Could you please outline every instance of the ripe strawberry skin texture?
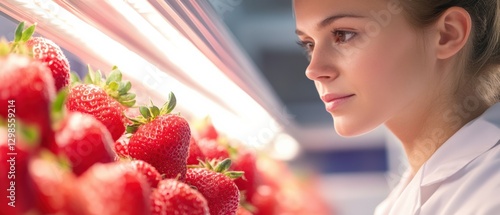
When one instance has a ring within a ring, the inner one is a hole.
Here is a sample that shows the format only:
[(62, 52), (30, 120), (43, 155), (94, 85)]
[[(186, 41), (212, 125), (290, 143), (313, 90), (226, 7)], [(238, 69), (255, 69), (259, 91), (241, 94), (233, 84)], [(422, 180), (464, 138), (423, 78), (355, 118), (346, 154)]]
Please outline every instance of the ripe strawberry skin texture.
[(16, 121), (22, 121), (23, 123), (36, 126), (41, 135), (41, 142), (43, 146), (53, 150), (57, 148), (54, 144), (54, 136), (51, 128), (50, 109), (50, 104), (55, 96), (54, 81), (48, 68), (38, 61), (34, 61), (28, 57), (14, 54), (11, 54), (5, 57), (0, 57), (0, 117), (7, 119), (9, 113), (14, 114)]
[(189, 142), (191, 134), (188, 122), (183, 118), (179, 116), (171, 114), (159, 116), (149, 123), (140, 126), (136, 132), (132, 136), (129, 143), (129, 153), (132, 158), (143, 160), (154, 166), (161, 174), (165, 174), (165, 178), (176, 178), (180, 173), (180, 181), (184, 179), (186, 172), (186, 165), (188, 154)]
[(141, 160), (135, 160), (130, 162), (130, 166), (136, 171), (144, 175), (146, 178), (151, 188), (156, 188), (161, 180), (161, 176), (160, 174), (153, 166), (148, 163)]
[(215, 172), (204, 168), (191, 168), (187, 170), (186, 178), (185, 182), (190, 185), (195, 186), (200, 193), (206, 198), (210, 210), (210, 214), (225, 215), (235, 215), (238, 209), (239, 201), (239, 192), (238, 187), (234, 184), (233, 180), (226, 176), (220, 173)]
[(27, 46), (32, 49), (34, 58), (46, 64), (50, 70), (55, 82), (55, 87), (57, 91), (64, 87), (68, 86), (69, 82), (70, 74), (70, 66), (68, 61), (66, 57), (60, 48), (52, 41), (48, 39), (40, 37), (33, 37), (26, 42)]
[(205, 155), (206, 159), (213, 160), (211, 159), (222, 160), (228, 158), (229, 158), (229, 153), (226, 147), (218, 143), (217, 140), (207, 139), (201, 139), (198, 141), (198, 145), (204, 155)]
[(89, 215), (101, 215), (105, 214), (116, 215), (147, 215), (151, 214), (150, 201), (151, 190), (144, 176), (140, 173), (131, 169), (127, 163), (115, 162), (114, 163), (102, 164), (99, 163), (94, 165), (81, 176), (78, 178), (76, 188), (78, 192), (82, 193), (85, 205), (88, 205)]
[(151, 203), (152, 215), (174, 214), (185, 215), (210, 215), (209, 210), (206, 199), (197, 191), (186, 184), (181, 182), (174, 179), (167, 179), (160, 182), (157, 189), (152, 193), (151, 198)]
[(244, 208), (240, 206), (238, 209), (238, 210), (236, 215), (252, 215), (252, 213)]
[(80, 201), (80, 206), (76, 200), (79, 194), (73, 192), (74, 185), (76, 178), (69, 169), (67, 170), (62, 169), (57, 162), (37, 157), (36, 157), (30, 161), (29, 168), (30, 179), (33, 183), (34, 187), (31, 194), (35, 196), (38, 211), (44, 214), (69, 214), (77, 212), (81, 214), (84, 209)]
[(115, 151), (118, 156), (125, 157), (129, 156), (128, 143), (129, 145), (129, 137), (125, 136), (127, 135), (123, 135), (116, 141), (115, 142), (114, 147)]
[(251, 151), (242, 151), (238, 157), (234, 162), (230, 169), (236, 171), (243, 171), (245, 180), (241, 177), (234, 180), (235, 183), (241, 191), (245, 190), (246, 199), (250, 201), (253, 197), (256, 191), (257, 182), (256, 181), (256, 173), (257, 169), (256, 164), (256, 158), (255, 154)]
[(98, 120), (105, 125), (111, 134), (113, 141), (115, 141), (123, 135), (125, 131), (126, 118), (123, 114), (125, 107), (121, 105), (118, 101), (107, 95), (103, 89), (95, 85), (89, 84), (80, 84), (70, 89), (68, 96), (66, 105), (68, 110), (86, 113), (94, 116)]
[(199, 164), (199, 160), (205, 161), (205, 156), (198, 145), (198, 144), (194, 137), (192, 135), (190, 139), (189, 149), (189, 153), (187, 161), (188, 166), (189, 165), (195, 165)]
[(70, 160), (75, 174), (80, 175), (94, 164), (99, 162), (102, 163), (114, 162), (116, 155), (112, 149), (114, 143), (109, 132), (103, 124), (92, 116), (90, 115), (78, 112), (70, 112), (64, 119), (61, 124), (61, 126), (56, 133), (56, 141), (61, 150)]

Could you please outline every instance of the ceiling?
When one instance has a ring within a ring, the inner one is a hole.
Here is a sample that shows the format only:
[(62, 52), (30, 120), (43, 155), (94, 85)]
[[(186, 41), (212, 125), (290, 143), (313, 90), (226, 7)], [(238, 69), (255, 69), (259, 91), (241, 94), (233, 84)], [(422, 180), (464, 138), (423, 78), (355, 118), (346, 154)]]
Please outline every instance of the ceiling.
[(304, 72), (307, 66), (308, 62), (302, 49), (296, 44), (295, 25), (291, 0), (278, 0), (274, 1), (262, 0), (210, 0), (220, 17), (249, 56), (272, 88), (290, 116), (294, 125), (284, 125), (292, 128), (293, 134), (301, 144), (303, 148), (310, 151), (383, 147), (385, 140), (385, 130), (381, 128), (362, 136), (353, 138), (344, 138), (337, 135), (333, 129), (332, 118), (325, 110), (324, 105), (318, 95), (313, 82), (305, 77)]

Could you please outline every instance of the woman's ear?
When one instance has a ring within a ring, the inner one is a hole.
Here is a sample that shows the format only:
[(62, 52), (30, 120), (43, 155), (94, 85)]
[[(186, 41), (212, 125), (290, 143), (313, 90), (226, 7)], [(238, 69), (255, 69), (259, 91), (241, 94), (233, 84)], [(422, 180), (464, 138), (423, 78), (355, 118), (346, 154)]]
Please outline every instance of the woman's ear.
[(437, 57), (440, 59), (446, 59), (451, 57), (456, 54), (464, 47), (468, 40), (471, 32), (472, 24), (471, 18), (469, 13), (464, 9), (460, 7), (451, 7), (443, 13), (438, 21), (437, 20), (436, 27), (438, 32)]

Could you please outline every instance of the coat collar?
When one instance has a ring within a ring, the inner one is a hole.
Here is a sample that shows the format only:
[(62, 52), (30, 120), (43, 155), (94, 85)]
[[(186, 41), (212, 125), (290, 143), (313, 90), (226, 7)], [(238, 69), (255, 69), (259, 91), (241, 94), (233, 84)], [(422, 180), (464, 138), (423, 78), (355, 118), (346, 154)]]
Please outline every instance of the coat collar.
[(443, 181), (457, 172), (473, 160), (499, 143), (500, 137), (500, 102), (492, 106), (480, 116), (464, 126), (441, 146), (422, 167), (422, 180), (419, 186), (428, 186)]

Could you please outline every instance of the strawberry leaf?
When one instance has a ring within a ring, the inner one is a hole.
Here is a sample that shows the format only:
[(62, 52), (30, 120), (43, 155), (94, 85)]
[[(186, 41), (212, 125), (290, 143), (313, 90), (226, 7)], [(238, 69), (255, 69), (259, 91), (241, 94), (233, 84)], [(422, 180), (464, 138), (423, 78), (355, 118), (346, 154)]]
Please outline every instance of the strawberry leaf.
[(158, 107), (154, 106), (153, 105), (150, 109), (151, 115), (154, 117), (156, 117), (160, 115), (160, 109)]
[(40, 136), (38, 129), (36, 127), (25, 125), (21, 126), (18, 126), (20, 132), (22, 136), (28, 145), (32, 146), (38, 143)]
[(81, 83), (81, 80), (79, 76), (73, 71), (71, 72), (70, 73), (70, 84), (73, 85), (77, 83)]
[(126, 128), (126, 132), (131, 134), (135, 133), (138, 129), (138, 126), (132, 125), (128, 125)]
[(169, 98), (168, 100), (161, 109), (161, 111), (160, 115), (162, 115), (170, 113), (175, 108), (176, 104), (176, 98), (173, 92), (170, 92), (169, 94)]
[(236, 179), (241, 177), (245, 174), (244, 173), (243, 171), (230, 171), (223, 173), (230, 178), (232, 179)]
[(120, 71), (116, 69), (113, 69), (109, 76), (108, 77), (106, 81), (107, 86), (108, 85), (112, 83), (112, 82), (117, 83), (121, 81), (122, 79), (122, 75)]
[[(119, 84), (118, 83), (113, 81), (114, 82), (109, 83), (108, 87), (109, 91), (113, 92), (111, 93), (108, 92), (108, 94), (109, 94), (113, 97), (117, 96), (118, 92), (117, 92), (119, 88)], [(117, 95), (112, 95), (115, 94)]]
[(51, 116), (53, 122), (56, 122), (62, 119), (64, 114), (64, 107), (68, 93), (68, 92), (67, 88), (62, 88), (57, 94), (55, 99), (52, 103), (52, 107)]
[(134, 100), (130, 101), (119, 101), (121, 104), (127, 107), (132, 107), (134, 106), (136, 101)]
[(151, 117), (151, 115), (149, 109), (146, 107), (142, 106), (138, 108), (140, 109), (139, 110), (142, 116), (147, 119)]
[(20, 40), (22, 41), (20, 42), (27, 42), (32, 36), (35, 30), (36, 26), (36, 25), (36, 24), (29, 27), (24, 31), (23, 30), (22, 36)]
[(217, 172), (224, 172), (228, 170), (231, 165), (231, 160), (227, 158), (225, 159), (218, 164), (216, 165), (214, 170)]
[(23, 35), (24, 27), (25, 23), (24, 22), (20, 22), (15, 31), (15, 35), (14, 42), (19, 42), (21, 39)]
[(130, 81), (125, 81), (127, 82), (120, 82), (120, 86), (118, 90), (120, 94), (125, 94), (131, 89), (131, 85)]

